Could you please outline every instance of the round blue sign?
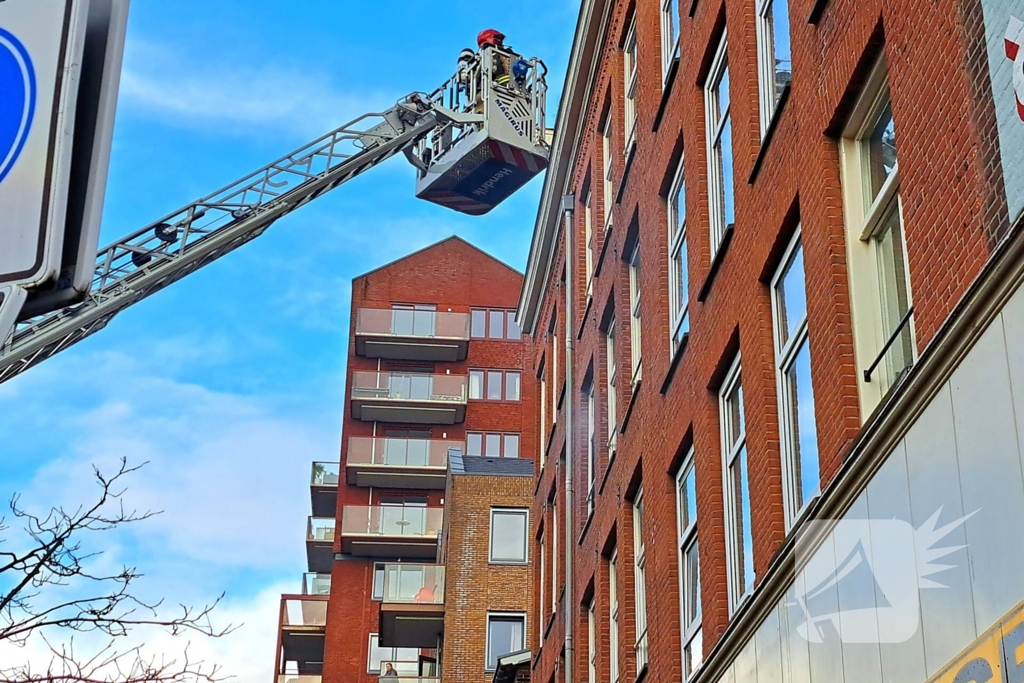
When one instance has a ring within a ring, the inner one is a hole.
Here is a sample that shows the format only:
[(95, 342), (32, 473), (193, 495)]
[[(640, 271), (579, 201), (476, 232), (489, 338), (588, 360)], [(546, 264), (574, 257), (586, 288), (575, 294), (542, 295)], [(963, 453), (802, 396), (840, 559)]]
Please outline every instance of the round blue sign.
[(35, 110), (36, 100), (36, 79), (30, 56), (19, 40), (9, 32), (0, 27), (0, 92), (4, 93), (4, 97), (0, 98), (0, 184), (4, 180), (16, 161), (22, 150), (29, 134)]

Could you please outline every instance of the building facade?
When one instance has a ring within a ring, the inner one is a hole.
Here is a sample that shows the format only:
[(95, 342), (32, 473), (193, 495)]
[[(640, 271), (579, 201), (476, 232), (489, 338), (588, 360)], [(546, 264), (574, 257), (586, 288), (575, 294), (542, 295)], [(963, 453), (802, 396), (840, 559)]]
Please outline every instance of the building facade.
[(1024, 538), (1016, 523), (1024, 512), (1022, 370), (1024, 246), (1023, 2), (1013, 0), (585, 0), (581, 7), (518, 313), (521, 326), (534, 342), (533, 374), (539, 385), (539, 480), (532, 514), (539, 644), (532, 663), (534, 681), (865, 682), (1018, 680)]
[(302, 594), (283, 596), (275, 681), (282, 683), (299, 677), (302, 683), (375, 681), (393, 668), (399, 676), (436, 682), (440, 673), (437, 650), (445, 613), (445, 570), (437, 561), (450, 454), (531, 459), (536, 452), (535, 381), (521, 370), (529, 357), (530, 341), (520, 333), (513, 316), (522, 275), (455, 236), (354, 279), (346, 380), (347, 394), (340, 462), (314, 462), (310, 489), (312, 512), (307, 524), (307, 573)]

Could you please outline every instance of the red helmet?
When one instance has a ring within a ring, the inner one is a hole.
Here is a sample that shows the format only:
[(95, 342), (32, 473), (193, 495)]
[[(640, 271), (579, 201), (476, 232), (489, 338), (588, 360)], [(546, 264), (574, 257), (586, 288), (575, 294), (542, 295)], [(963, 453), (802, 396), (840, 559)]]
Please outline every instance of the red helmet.
[(478, 47), (482, 48), (486, 46), (501, 46), (506, 36), (499, 31), (494, 29), (486, 29), (479, 33), (477, 39)]

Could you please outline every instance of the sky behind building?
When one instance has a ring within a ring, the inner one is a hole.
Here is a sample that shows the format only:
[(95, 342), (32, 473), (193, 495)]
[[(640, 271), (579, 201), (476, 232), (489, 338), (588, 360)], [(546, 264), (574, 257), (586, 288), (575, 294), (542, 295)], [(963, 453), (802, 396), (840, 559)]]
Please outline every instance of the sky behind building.
[[(273, 664), (278, 595), (300, 590), (310, 461), (338, 459), (351, 277), (455, 233), (521, 270), (524, 266), (541, 183), (539, 178), (485, 218), (470, 218), (415, 199), (413, 167), (397, 158), (277, 223), (259, 240), (122, 314), (105, 331), (0, 387), (0, 493), (20, 491), (31, 506), (90, 501), (90, 466), (110, 469), (122, 455), (133, 464), (150, 463), (130, 481), (127, 502), (141, 509), (163, 510), (163, 515), (122, 533), (97, 538), (105, 564), (137, 566), (146, 575), (141, 592), (175, 602), (202, 603), (226, 593), (220, 619), (245, 626), (218, 643), (193, 643), (193, 653), (217, 661), (241, 683), (268, 681)], [(104, 244), (240, 177), (362, 113), (383, 110), (410, 91), (430, 91), (453, 73), (459, 49), (473, 45), (479, 29), (499, 27), (518, 51), (543, 58), (551, 71), (548, 119), (553, 122), (578, 9), (571, 0), (484, 4), (462, 0), (405, 4), (400, 11), (381, 2), (310, 0), (296, 3), (244, 0), (158, 2), (135, 0), (132, 9), (103, 229)], [(150, 639), (151, 652), (181, 648)], [(2, 658), (36, 658), (33, 647)]]

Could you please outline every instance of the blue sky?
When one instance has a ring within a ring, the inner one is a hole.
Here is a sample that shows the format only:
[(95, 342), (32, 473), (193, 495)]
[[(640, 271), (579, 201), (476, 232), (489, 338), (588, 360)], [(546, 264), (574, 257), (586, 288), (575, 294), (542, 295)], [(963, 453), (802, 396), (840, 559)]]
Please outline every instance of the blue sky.
[[(400, 157), (279, 222), (260, 239), (119, 316), (106, 330), (0, 388), (0, 494), (22, 491), (28, 501), (44, 504), (89, 501), (88, 471), (92, 463), (109, 468), (120, 456), (150, 464), (129, 482), (128, 503), (165, 514), (127, 532), (102, 539), (105, 563), (135, 565), (144, 572), (143, 594), (196, 604), (227, 592), (220, 619), (246, 625), (223, 642), (193, 644), (193, 651), (218, 661), (240, 681), (266, 683), (273, 661), (278, 594), (298, 591), (305, 558), (303, 545), (311, 460), (335, 460), (339, 450), (351, 277), (454, 233), (521, 269), (525, 264), (540, 188), (540, 178), (486, 217), (469, 218), (414, 199), (412, 169)], [(492, 4), (459, 0), (391, 5), (377, 1), (133, 0), (102, 238), (111, 241), (266, 164), (363, 112), (382, 110), (410, 91), (431, 90), (452, 74), (459, 49), (472, 45), (480, 28), (499, 27), (518, 51), (543, 58), (551, 70), (549, 120), (553, 120), (579, 5), (571, 0), (530, 0)], [(148, 635), (150, 650), (174, 652), (181, 645)], [(32, 647), (14, 656), (36, 657)]]

